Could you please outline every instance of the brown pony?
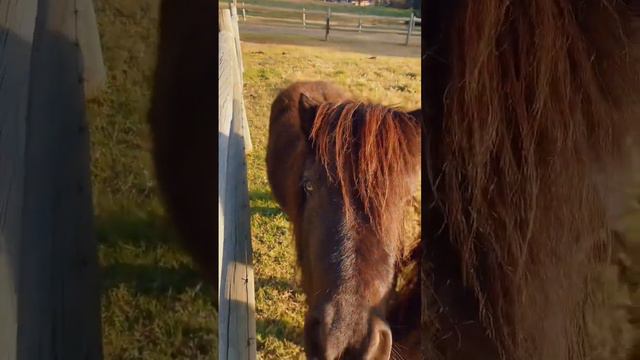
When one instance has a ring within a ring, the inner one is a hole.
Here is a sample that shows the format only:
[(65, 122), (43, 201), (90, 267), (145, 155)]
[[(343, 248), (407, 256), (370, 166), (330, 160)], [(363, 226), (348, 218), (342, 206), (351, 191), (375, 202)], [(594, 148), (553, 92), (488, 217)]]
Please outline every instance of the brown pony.
[(167, 209), (187, 249), (209, 281), (217, 289), (217, 196), (217, 166), (217, 145), (216, 70), (217, 52), (215, 23), (217, 17), (216, 4), (209, 0), (162, 0), (160, 12), (160, 33), (154, 86), (149, 119), (153, 144), (153, 157), (160, 191), (164, 198)]
[(629, 45), (632, 13), (627, 3), (607, 0), (467, 0), (445, 1), (426, 1), (424, 92), (426, 152), (424, 159), (429, 183), (426, 214), (429, 230), (424, 243), (423, 340), (425, 359), (585, 359), (591, 351), (584, 314), (587, 303), (593, 305), (592, 289), (588, 284), (596, 263), (603, 260), (611, 235), (606, 219), (606, 209), (595, 174), (608, 164), (621, 161), (623, 143), (633, 116), (637, 116), (639, 85), (638, 59)]
[(419, 309), (419, 289), (416, 275), (399, 293), (394, 288), (398, 267), (407, 257), (417, 259), (416, 243), (410, 244), (402, 233), (403, 213), (419, 179), (420, 167), (420, 110), (408, 113), (382, 106), (353, 101), (340, 89), (326, 82), (298, 82), (283, 90), (274, 101), (271, 110), (267, 156), (268, 177), (274, 197), (293, 224), (298, 263), (302, 271), (302, 285), (307, 298), (308, 310), (305, 320), (305, 352), (310, 359), (388, 359), (394, 354), (400, 357), (418, 356), (403, 351), (418, 327)]

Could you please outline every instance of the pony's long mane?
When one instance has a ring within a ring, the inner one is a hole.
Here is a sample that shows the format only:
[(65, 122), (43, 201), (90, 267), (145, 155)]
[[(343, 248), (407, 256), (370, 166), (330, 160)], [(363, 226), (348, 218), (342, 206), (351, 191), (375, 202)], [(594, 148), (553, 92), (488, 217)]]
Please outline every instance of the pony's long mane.
[[(420, 123), (407, 113), (380, 105), (348, 101), (337, 103), (326, 103), (319, 105), (311, 132), (312, 143), (318, 158), (324, 166), (331, 180), (340, 186), (344, 203), (346, 223), (349, 230), (365, 224), (371, 225), (377, 236), (394, 244), (403, 226), (402, 218), (409, 198), (417, 183), (419, 173), (421, 141)], [(364, 219), (357, 214), (365, 213)]]
[(443, 158), (443, 169), (436, 185), (436, 194), (444, 210), (449, 230), (460, 255), (465, 283), (473, 289), (480, 305), (481, 319), (498, 343), (503, 356), (509, 359), (583, 359), (588, 351), (584, 338), (583, 308), (588, 296), (588, 280), (594, 262), (600, 260), (609, 236), (603, 207), (593, 176), (597, 163), (615, 157), (619, 152), (628, 119), (622, 107), (637, 100), (639, 77), (628, 53), (623, 5), (613, 1), (523, 0), (467, 0), (457, 14), (453, 32), (450, 85), (445, 95), (445, 107), (438, 152)]

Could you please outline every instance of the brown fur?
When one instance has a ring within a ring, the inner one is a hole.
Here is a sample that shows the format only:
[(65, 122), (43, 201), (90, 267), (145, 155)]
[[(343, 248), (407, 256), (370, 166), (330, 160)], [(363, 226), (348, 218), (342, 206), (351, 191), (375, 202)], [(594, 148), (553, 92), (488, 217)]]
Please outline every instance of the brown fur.
[(629, 118), (620, 108), (629, 95), (637, 100), (639, 76), (627, 53), (627, 16), (623, 5), (612, 1), (523, 0), (519, 1), (497, 0), (474, 1), (468, 0), (455, 13), (451, 42), (449, 87), (444, 95), (444, 111), (439, 135), (434, 148), (441, 160), (435, 195), (443, 213), (449, 236), (460, 259), (463, 285), (471, 289), (483, 327), (496, 342), (498, 351), (506, 359), (584, 359), (589, 351), (585, 338), (584, 307), (590, 291), (587, 284), (594, 262), (602, 259), (603, 250), (610, 240), (603, 203), (592, 175), (598, 163), (618, 157), (621, 137), (628, 129)]
[(603, 206), (592, 177), (593, 163), (617, 156), (619, 141), (628, 121), (619, 109), (619, 96), (635, 89), (639, 79), (637, 71), (627, 63), (625, 29), (620, 4), (603, 1), (532, 0), (528, 1), (489, 0), (465, 2), (456, 15), (451, 42), (451, 72), (450, 85), (444, 97), (444, 118), (437, 150), (442, 159), (442, 171), (436, 191), (451, 237), (461, 258), (463, 282), (472, 289), (478, 302), (481, 322), (497, 342), (500, 353), (507, 359), (583, 359), (588, 352), (584, 335), (583, 307), (589, 290), (586, 284), (594, 261), (599, 260), (609, 239)]
[(153, 94), (149, 118), (153, 143), (153, 157), (160, 191), (165, 201), (169, 215), (175, 224), (186, 248), (202, 270), (211, 284), (217, 286), (217, 251), (216, 208), (217, 190), (215, 185), (217, 180), (216, 160), (217, 148), (216, 74), (216, 40), (215, 26), (217, 13), (216, 4), (208, 0), (162, 0), (160, 16), (160, 36)]

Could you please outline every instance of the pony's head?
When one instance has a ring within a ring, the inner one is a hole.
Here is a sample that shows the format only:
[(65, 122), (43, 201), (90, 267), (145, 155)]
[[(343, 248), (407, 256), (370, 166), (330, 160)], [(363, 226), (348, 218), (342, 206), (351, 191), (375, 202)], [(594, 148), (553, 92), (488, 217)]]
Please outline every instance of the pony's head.
[(302, 270), (303, 286), (309, 307), (305, 321), (305, 345), (308, 358), (327, 359), (347, 358), (389, 359), (392, 351), (392, 334), (386, 319), (386, 304), (394, 283), (395, 266), (403, 251), (402, 242), (403, 211), (419, 179), (420, 142), (419, 112), (407, 113), (382, 106), (350, 101), (343, 98), (329, 99), (324, 94), (339, 91), (326, 83), (311, 83), (310, 87), (295, 85), (285, 91), (273, 102), (267, 163), (273, 194), (293, 223), (299, 264)]

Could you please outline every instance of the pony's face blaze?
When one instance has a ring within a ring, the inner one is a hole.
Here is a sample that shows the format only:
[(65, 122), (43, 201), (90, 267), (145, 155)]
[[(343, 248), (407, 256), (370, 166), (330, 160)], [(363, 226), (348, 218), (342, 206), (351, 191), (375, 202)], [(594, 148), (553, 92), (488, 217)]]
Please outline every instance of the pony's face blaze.
[[(325, 169), (312, 155), (306, 159), (300, 185), (303, 201), (298, 235), (305, 248), (301, 249), (303, 285), (309, 307), (305, 322), (305, 347), (309, 359), (390, 359), (392, 341), (391, 332), (384, 318), (384, 302), (393, 282), (394, 255), (375, 246), (379, 242), (364, 220), (356, 226), (347, 225), (341, 189), (329, 177)], [(365, 214), (359, 213), (360, 220)]]

